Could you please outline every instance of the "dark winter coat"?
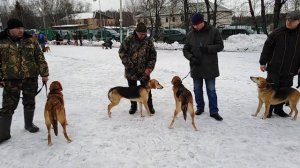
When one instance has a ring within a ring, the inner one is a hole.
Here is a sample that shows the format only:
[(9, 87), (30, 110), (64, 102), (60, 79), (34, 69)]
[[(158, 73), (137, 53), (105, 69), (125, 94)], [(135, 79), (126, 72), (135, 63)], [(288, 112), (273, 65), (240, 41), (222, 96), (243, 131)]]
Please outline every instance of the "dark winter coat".
[(285, 27), (281, 27), (270, 34), (265, 43), (262, 51), (261, 56), (259, 61), (260, 65), (267, 65), (267, 69), (268, 73), (275, 74), (281, 76), (293, 76), (297, 74), (300, 67), (300, 25), (297, 26), (299, 27), (294, 30), (290, 30)]
[(7, 79), (18, 79), (33, 78), (37, 78), (39, 74), (40, 76), (45, 77), (49, 75), (47, 62), (45, 60), (43, 53), (38, 45), (38, 41), (29, 34), (25, 33), (22, 39), (18, 42), (14, 42), (8, 35), (6, 30), (0, 33), (0, 80)]
[(138, 39), (138, 38), (135, 32), (130, 36), (124, 39), (124, 40), (120, 47), (119, 52), (119, 56), (122, 62), (122, 63), (125, 67), (125, 77), (130, 80), (140, 80), (144, 75), (145, 69), (149, 68), (149, 69), (153, 70), (155, 66), (157, 55), (153, 42), (148, 37), (143, 40)]
[[(198, 31), (194, 29), (188, 33), (185, 44), (183, 49), (183, 53), (185, 57), (189, 60), (193, 56), (197, 58), (201, 63), (198, 65), (191, 65), (191, 77), (194, 78), (199, 78), (210, 79), (215, 78), (219, 76), (218, 57), (217, 52), (218, 52), (222, 51), (224, 47), (222, 38), (218, 30), (218, 29), (215, 28), (205, 23), (206, 24), (204, 28), (202, 30)], [(202, 53), (200, 49), (200, 45), (205, 46), (207, 46), (207, 51), (206, 53)]]

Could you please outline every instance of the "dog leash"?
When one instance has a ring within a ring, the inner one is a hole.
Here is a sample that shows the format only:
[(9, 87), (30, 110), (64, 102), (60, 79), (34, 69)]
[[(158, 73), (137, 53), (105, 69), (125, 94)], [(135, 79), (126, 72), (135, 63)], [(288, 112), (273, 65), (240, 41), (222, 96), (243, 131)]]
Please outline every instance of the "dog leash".
[(45, 86), (46, 94), (46, 98), (47, 96), (47, 86), (46, 82), (43, 82), (43, 84), (41, 88), (37, 91), (36, 95), (38, 95), (40, 93), (44, 86)]
[(188, 76), (191, 72), (192, 71), (195, 69), (195, 65), (188, 73), (183, 79), (182, 77), (182, 81), (181, 79), (182, 82), (185, 78), (189, 77)]

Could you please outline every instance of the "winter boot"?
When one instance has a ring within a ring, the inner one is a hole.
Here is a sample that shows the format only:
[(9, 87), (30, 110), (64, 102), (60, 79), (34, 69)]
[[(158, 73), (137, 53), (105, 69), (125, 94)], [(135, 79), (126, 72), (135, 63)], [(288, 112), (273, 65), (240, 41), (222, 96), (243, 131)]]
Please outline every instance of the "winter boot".
[(131, 101), (131, 107), (129, 111), (129, 114), (135, 114), (135, 113), (137, 110), (137, 102), (135, 102)]
[(24, 117), (25, 125), (25, 129), (32, 133), (38, 132), (39, 130), (39, 128), (35, 125), (33, 123), (34, 111), (31, 111), (27, 110), (25, 111), (24, 112)]
[(10, 131), (11, 124), (12, 118), (12, 116), (7, 116), (9, 117), (4, 116), (0, 116), (0, 144), (5, 141), (11, 138)]
[(283, 111), (283, 107), (284, 103), (280, 103), (282, 104), (275, 105), (274, 109), (274, 113), (281, 117), (287, 117), (290, 116)]
[(210, 114), (210, 118), (211, 117), (217, 120), (218, 121), (222, 121), (224, 119), (217, 113), (213, 114)]
[(201, 115), (204, 111), (205, 110), (196, 110), (195, 114), (197, 115)]

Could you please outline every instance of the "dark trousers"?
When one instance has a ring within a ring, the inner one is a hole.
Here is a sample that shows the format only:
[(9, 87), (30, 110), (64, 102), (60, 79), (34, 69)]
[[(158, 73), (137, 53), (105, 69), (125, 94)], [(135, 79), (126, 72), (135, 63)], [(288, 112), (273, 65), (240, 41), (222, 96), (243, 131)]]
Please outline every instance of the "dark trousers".
[[(148, 101), (147, 103), (150, 110), (153, 109), (152, 99), (152, 95), (150, 90), (149, 94)], [(127, 80), (128, 82), (128, 86), (131, 87), (137, 86), (137, 80)], [(132, 101), (131, 100), (131, 105), (137, 107), (137, 103)], [(144, 83), (140, 81), (142, 85), (147, 85), (147, 83)]]
[(18, 105), (20, 97), (20, 92), (22, 91), (23, 100), (24, 112), (24, 113), (29, 112), (33, 112), (35, 109), (35, 97), (37, 92), (38, 86), (38, 82), (37, 78), (26, 78), (28, 79), (12, 80), (5, 80), (5, 86), (3, 92), (3, 96), (2, 107), (0, 110), (0, 115), (3, 116), (11, 116), (15, 113), (14, 112)]
[[(277, 89), (283, 87), (292, 87), (293, 83), (293, 76), (283, 76), (275, 74), (269, 73), (267, 75), (267, 80), (271, 87), (276, 90)], [(282, 104), (275, 105), (271, 105), (270, 108), (270, 114), (273, 110), (274, 108), (275, 112), (282, 111), (284, 103), (280, 103)]]

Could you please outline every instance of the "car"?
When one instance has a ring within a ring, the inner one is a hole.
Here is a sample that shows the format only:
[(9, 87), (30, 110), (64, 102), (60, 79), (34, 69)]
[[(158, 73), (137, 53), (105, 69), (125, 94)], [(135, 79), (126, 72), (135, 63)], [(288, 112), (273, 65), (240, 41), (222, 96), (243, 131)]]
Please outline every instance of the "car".
[(163, 30), (161, 34), (160, 35), (159, 39), (169, 44), (174, 43), (176, 40), (179, 43), (184, 43), (186, 39), (186, 31), (183, 29), (176, 28), (172, 29), (167, 29)]
[(100, 30), (99, 28), (95, 36), (98, 39), (104, 40), (104, 41), (110, 38), (116, 41), (120, 41), (120, 34), (116, 31), (112, 29), (104, 28), (100, 28)]
[(223, 39), (227, 39), (229, 36), (239, 34), (245, 34), (247, 35), (255, 33), (250, 29), (244, 28), (237, 28), (231, 27), (233, 28), (225, 28), (219, 29), (219, 31)]

